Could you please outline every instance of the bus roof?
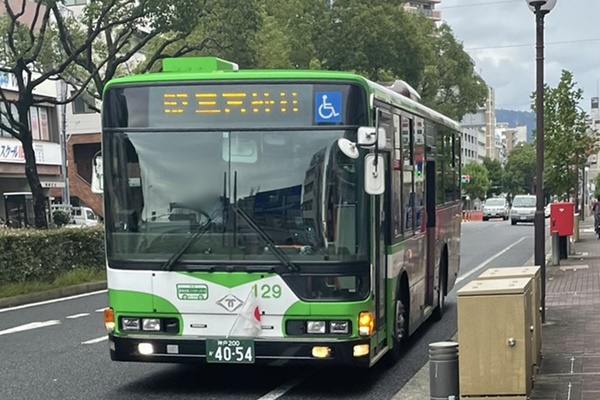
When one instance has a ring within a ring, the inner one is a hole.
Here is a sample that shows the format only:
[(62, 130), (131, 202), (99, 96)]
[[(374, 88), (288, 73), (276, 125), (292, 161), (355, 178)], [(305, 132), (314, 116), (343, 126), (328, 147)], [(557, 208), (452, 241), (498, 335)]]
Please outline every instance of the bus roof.
[(427, 118), (456, 130), (460, 130), (460, 124), (438, 112), (391, 89), (353, 73), (323, 70), (267, 70), (263, 69), (247, 70), (239, 70), (237, 64), (213, 57), (181, 57), (183, 58), (167, 59), (163, 60), (163, 71), (159, 72), (134, 75), (113, 79), (108, 82), (104, 90), (114, 85), (177, 81), (221, 81), (284, 80), (305, 80), (309, 81), (322, 80), (351, 81), (361, 84), (374, 98), (391, 104), (423, 118)]

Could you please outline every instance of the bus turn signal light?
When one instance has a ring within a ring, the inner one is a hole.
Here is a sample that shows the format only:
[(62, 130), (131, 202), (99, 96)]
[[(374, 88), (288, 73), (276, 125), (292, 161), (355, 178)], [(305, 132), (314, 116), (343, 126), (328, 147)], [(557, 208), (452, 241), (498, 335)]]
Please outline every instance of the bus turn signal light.
[(113, 332), (115, 328), (114, 311), (112, 308), (107, 308), (105, 309), (104, 310), (104, 319), (105, 329), (110, 332)]
[(372, 312), (361, 312), (359, 315), (359, 325), (358, 323), (359, 331), (360, 336), (368, 336), (372, 334), (374, 329), (374, 320)]

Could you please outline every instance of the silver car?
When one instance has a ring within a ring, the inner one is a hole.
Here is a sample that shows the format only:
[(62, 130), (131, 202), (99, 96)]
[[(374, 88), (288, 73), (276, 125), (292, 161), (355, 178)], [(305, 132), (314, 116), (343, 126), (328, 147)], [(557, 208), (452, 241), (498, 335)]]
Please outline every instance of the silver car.
[(491, 198), (486, 200), (483, 206), (483, 220), (486, 221), (492, 218), (502, 218), (503, 220), (507, 220), (509, 215), (509, 210), (507, 201), (503, 198)]
[(536, 197), (533, 195), (518, 195), (514, 197), (511, 208), (510, 213), (511, 224), (515, 225), (519, 222), (534, 222), (536, 209)]

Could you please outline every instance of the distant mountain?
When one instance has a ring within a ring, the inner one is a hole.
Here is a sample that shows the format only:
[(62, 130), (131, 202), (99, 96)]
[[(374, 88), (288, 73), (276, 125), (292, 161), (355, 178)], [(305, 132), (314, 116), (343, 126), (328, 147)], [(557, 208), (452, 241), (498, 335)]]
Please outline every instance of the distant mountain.
[(509, 124), (509, 127), (513, 127), (525, 125), (528, 127), (527, 134), (527, 141), (531, 143), (532, 141), (532, 134), (535, 128), (535, 112), (528, 112), (511, 110), (499, 109), (495, 109), (496, 120), (498, 123), (505, 122)]

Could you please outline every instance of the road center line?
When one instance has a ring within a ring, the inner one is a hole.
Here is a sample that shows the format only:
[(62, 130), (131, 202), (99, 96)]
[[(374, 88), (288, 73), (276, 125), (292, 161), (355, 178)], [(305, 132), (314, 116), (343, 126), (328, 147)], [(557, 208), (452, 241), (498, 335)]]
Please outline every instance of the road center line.
[(104, 341), (108, 339), (108, 335), (105, 335), (97, 338), (82, 342), (81, 344), (93, 344), (98, 343)]
[(91, 314), (87, 313), (81, 313), (79, 314), (72, 315), (65, 317), (68, 319), (75, 319), (88, 316), (89, 315)]
[(529, 237), (523, 237), (504, 249), (493, 256), (490, 257), (480, 264), (471, 270), (462, 275), (457, 278), (455, 283), (458, 283), (487, 266), (491, 262), (514, 247), (521, 242)]
[(81, 298), (95, 295), (108, 292), (106, 290), (102, 290), (93, 292), (61, 298), (55, 299), (34, 303), (27, 304), (8, 308), (0, 309), (0, 313), (28, 308), (38, 306), (60, 302)]
[(103, 311), (109, 307), (103, 307), (105, 308), (96, 309), (95, 311), (96, 313), (100, 313), (105, 312)]
[(274, 389), (256, 400), (275, 400), (281, 397), (308, 377), (308, 373), (304, 375), (290, 381)]
[(50, 320), (43, 322), (34, 322), (26, 324), (12, 328), (0, 331), (0, 336), (15, 333), (46, 327), (56, 325), (61, 323), (60, 320)]

